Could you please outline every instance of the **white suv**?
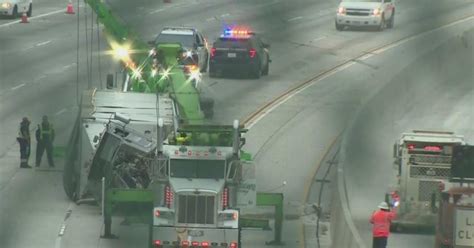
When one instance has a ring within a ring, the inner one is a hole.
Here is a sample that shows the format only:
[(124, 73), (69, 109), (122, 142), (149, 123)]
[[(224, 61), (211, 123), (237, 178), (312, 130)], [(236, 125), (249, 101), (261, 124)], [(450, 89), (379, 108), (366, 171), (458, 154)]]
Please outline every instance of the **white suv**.
[(361, 27), (375, 27), (382, 31), (385, 27), (390, 28), (394, 27), (395, 9), (394, 0), (343, 0), (340, 4), (337, 13), (335, 23), (336, 29), (340, 31), (344, 29), (344, 27), (356, 26)]
[(20, 16), (22, 13), (26, 13), (28, 17), (32, 17), (32, 0), (0, 0), (0, 16), (9, 16), (13, 18)]

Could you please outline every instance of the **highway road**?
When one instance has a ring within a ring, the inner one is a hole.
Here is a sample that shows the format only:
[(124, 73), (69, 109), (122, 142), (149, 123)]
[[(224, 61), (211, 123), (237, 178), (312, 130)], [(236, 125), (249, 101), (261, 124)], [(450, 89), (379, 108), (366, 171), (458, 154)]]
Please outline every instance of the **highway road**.
[[(15, 139), (18, 124), (22, 116), (30, 116), (36, 124), (44, 113), (51, 116), (58, 133), (57, 145), (65, 144), (75, 118), (78, 92), (90, 85), (101, 88), (106, 73), (117, 71), (116, 63), (97, 50), (103, 51), (107, 48), (103, 39), (97, 40), (97, 29), (90, 16), (86, 20), (83, 7), (79, 8), (79, 32), (77, 32), (77, 15), (65, 15), (65, 1), (45, 0), (35, 5), (34, 15), (41, 15), (27, 24), (16, 24), (9, 20), (0, 20), (0, 132), (3, 138), (0, 147), (0, 247), (136, 247), (144, 244), (145, 227), (135, 224), (114, 226), (120, 240), (104, 240), (99, 237), (102, 230), (100, 211), (97, 207), (71, 204), (63, 192), (61, 182), (61, 168), (54, 170), (19, 170), (18, 149)], [(474, 4), (470, 0), (398, 2), (396, 28), (382, 32), (364, 30), (337, 32), (334, 28), (334, 15), (338, 1), (280, 0), (243, 1), (217, 0), (175, 0), (170, 4), (146, 0), (128, 1), (108, 0), (113, 10), (145, 40), (150, 40), (163, 27), (169, 25), (197, 26), (212, 42), (225, 24), (246, 24), (263, 34), (271, 43), (272, 62), (269, 76), (256, 80), (234, 78), (230, 79), (204, 77), (205, 92), (216, 99), (215, 123), (227, 123), (236, 118), (243, 119), (272, 98), (328, 69), (386, 44), (436, 28), (471, 15)], [(404, 70), (407, 65), (415, 65), (416, 59), (431, 51), (437, 43), (418, 36), (412, 40), (423, 40), (401, 50), (389, 50), (382, 56), (360, 59), (309, 87), (254, 123), (248, 137), (248, 149), (255, 154), (259, 167), (258, 190), (284, 192), (287, 213), (298, 213), (305, 202), (305, 191), (323, 155), (335, 138), (339, 135), (362, 104), (376, 94), (383, 84), (391, 85), (402, 75), (413, 75)], [(441, 86), (426, 94), (425, 101), (417, 108), (405, 105), (400, 106), (392, 120), (388, 113), (385, 119), (367, 118), (376, 131), (373, 135), (383, 133), (383, 140), (376, 145), (380, 161), (387, 158), (382, 147), (390, 147), (398, 133), (412, 127), (407, 123), (413, 118), (419, 123), (426, 123), (418, 116), (431, 106), (428, 99), (437, 96), (437, 106), (443, 106), (444, 112), (433, 111), (426, 117), (432, 124), (450, 112), (446, 102), (461, 107), (443, 125), (453, 125), (461, 132), (472, 135), (467, 123), (458, 121), (471, 109), (466, 108), (471, 100), (472, 90), (468, 85), (473, 74), (457, 78), (464, 90), (445, 91)], [(383, 190), (382, 178), (362, 187), (356, 182), (370, 182), (372, 174), (367, 173), (378, 165), (362, 160), (375, 152), (354, 150), (359, 163), (367, 166), (351, 166), (356, 177), (347, 179), (359, 189), (351, 193), (351, 205), (362, 234), (367, 241), (368, 231), (364, 219), (379, 199), (379, 192), (370, 190), (376, 184)], [(284, 237), (287, 247), (302, 247), (300, 220), (286, 222)], [(263, 242), (272, 238), (271, 231), (244, 231), (244, 247), (264, 247)], [(417, 236), (394, 237), (391, 241), (408, 240), (418, 247), (432, 247), (429, 242), (433, 237)], [(473, 25), (472, 20), (438, 31), (439, 38), (449, 37)], [(57, 236), (64, 222), (67, 227), (64, 236)], [(382, 132), (384, 125), (396, 125), (387, 133)], [(68, 209), (72, 211), (71, 217), (64, 221)], [(462, 101), (449, 101), (462, 95)], [(287, 182), (286, 187), (280, 187), (283, 181)], [(384, 179), (391, 178), (388, 171)]]

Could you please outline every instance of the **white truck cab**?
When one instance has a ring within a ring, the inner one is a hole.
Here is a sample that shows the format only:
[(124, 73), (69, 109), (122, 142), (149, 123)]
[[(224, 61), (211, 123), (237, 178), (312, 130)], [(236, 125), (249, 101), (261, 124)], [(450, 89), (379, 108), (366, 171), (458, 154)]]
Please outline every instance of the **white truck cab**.
[(13, 18), (19, 17), (22, 13), (26, 13), (28, 17), (32, 17), (32, 0), (0, 0), (0, 16), (9, 16)]
[(335, 22), (335, 26), (338, 31), (342, 31), (346, 27), (375, 27), (379, 30), (385, 29), (385, 27), (390, 28), (394, 26), (395, 9), (394, 0), (342, 0), (338, 8)]

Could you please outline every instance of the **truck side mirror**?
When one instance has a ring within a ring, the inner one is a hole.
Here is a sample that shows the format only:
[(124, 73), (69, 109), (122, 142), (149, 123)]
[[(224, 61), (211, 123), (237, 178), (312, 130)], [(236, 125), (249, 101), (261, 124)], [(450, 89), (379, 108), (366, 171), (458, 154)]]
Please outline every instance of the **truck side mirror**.
[(395, 143), (393, 146), (393, 156), (394, 158), (398, 158), (399, 156), (399, 148), (400, 148), (398, 143)]

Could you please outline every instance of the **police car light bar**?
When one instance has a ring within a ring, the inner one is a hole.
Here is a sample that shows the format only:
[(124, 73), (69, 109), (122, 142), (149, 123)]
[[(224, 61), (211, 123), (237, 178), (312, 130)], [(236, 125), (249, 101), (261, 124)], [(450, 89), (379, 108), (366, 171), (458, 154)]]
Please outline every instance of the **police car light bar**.
[(225, 29), (223, 34), (222, 37), (236, 37), (234, 38), (243, 37), (247, 37), (255, 33), (247, 29), (243, 29), (235, 28), (237, 29), (230, 28), (226, 28), (228, 29)]

